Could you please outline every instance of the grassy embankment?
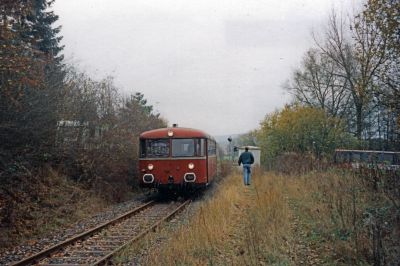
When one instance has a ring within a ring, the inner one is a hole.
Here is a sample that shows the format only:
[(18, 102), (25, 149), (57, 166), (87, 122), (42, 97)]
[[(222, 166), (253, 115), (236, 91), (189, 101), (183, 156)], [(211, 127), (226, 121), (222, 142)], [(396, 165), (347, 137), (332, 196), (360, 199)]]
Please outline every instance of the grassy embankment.
[(24, 243), (31, 245), (35, 244), (36, 239), (53, 233), (71, 223), (81, 220), (102, 210), (111, 203), (103, 198), (101, 194), (87, 189), (63, 176), (51, 169), (47, 169), (39, 174), (12, 179), (9, 184), (3, 184), (0, 188), (0, 218), (1, 222), (0, 233), (0, 250)]
[[(243, 187), (240, 174), (232, 175), (223, 180), (214, 196), (202, 203), (199, 211), (192, 217), (190, 222), (172, 235), (166, 236), (168, 240), (163, 245), (148, 249), (150, 253), (145, 259), (145, 265), (311, 265), (369, 265), (379, 260), (383, 263), (396, 263), (396, 251), (399, 247), (397, 216), (392, 214), (396, 211), (386, 193), (375, 192), (360, 178), (352, 174), (336, 170), (332, 170), (325, 172), (313, 172), (298, 176), (286, 176), (269, 173), (265, 174), (255, 174), (252, 187)], [(386, 219), (381, 225), (373, 213), (386, 210)], [(377, 236), (377, 226), (387, 226), (380, 229)]]

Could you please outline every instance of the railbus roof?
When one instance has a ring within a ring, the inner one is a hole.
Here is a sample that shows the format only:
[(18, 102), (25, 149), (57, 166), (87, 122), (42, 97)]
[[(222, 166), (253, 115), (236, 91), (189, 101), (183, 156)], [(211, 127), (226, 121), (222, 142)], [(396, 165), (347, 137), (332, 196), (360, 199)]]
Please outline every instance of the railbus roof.
[(374, 150), (356, 150), (340, 149), (335, 149), (335, 152), (349, 152), (366, 153), (377, 153), (394, 154), (400, 154), (400, 151), (390, 151)]
[[(212, 136), (201, 130), (191, 128), (175, 127), (169, 127), (165, 128), (162, 128), (146, 131), (140, 134), (140, 138), (143, 139), (148, 139), (169, 138), (206, 138), (214, 140)], [(174, 134), (172, 136), (168, 135), (169, 132), (172, 132)]]

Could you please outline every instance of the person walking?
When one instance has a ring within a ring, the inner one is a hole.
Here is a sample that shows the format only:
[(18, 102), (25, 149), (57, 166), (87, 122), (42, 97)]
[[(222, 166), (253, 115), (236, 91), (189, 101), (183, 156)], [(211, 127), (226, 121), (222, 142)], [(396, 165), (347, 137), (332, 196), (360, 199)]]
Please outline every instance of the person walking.
[(252, 153), (248, 151), (250, 149), (247, 147), (245, 147), (245, 151), (240, 154), (238, 162), (239, 166), (242, 164), (243, 164), (243, 175), (244, 185), (250, 185), (251, 173), (251, 166), (254, 162), (254, 157)]

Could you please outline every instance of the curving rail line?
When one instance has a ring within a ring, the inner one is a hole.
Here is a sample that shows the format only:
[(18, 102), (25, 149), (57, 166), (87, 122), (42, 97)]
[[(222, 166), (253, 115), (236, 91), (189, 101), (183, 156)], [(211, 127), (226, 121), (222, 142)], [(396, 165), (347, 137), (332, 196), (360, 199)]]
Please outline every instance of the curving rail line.
[(153, 231), (164, 222), (167, 221), (186, 206), (191, 201), (188, 200), (182, 203), (161, 203), (155, 204), (155, 201), (151, 201), (110, 221), (91, 229), (40, 252), (12, 264), (13, 266), (28, 265), (83, 265), (97, 265), (106, 264), (113, 256), (126, 247), (142, 238), (151, 231)]

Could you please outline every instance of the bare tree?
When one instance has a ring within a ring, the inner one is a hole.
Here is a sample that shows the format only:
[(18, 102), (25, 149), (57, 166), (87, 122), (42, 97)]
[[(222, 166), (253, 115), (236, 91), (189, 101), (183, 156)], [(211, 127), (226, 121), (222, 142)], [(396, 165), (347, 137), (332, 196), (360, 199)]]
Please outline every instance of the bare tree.
[(316, 49), (311, 49), (305, 54), (300, 68), (294, 71), (291, 83), (286, 84), (286, 88), (294, 95), (296, 101), (297, 101), (312, 107), (322, 108), (329, 114), (334, 117), (342, 118), (348, 113), (350, 96), (349, 96), (347, 86), (347, 80), (335, 74), (336, 71), (334, 62), (327, 56)]
[(375, 44), (376, 53), (380, 53), (385, 59), (379, 67), (374, 75), (374, 80), (376, 84), (374, 91), (377, 103), (383, 107), (379, 108), (383, 111), (382, 115), (384, 123), (379, 128), (385, 128), (385, 146), (391, 146), (387, 143), (391, 142), (400, 149), (400, 44), (400, 2), (396, 0), (370, 0), (366, 3), (365, 8), (361, 14), (363, 23), (358, 25), (358, 28), (364, 28), (369, 29), (367, 36), (371, 38), (376, 35), (378, 40)]
[(369, 0), (362, 12), (355, 16), (345, 19), (333, 10), (330, 16), (325, 31), (320, 39), (314, 33), (313, 36), (317, 47), (307, 51), (299, 68), (295, 70), (290, 81), (285, 86), (293, 95), (295, 101), (313, 107), (323, 108), (328, 114), (345, 120), (348, 126), (348, 130), (354, 133), (358, 139), (367, 139), (371, 148), (382, 145), (381, 141), (386, 141), (384, 147), (389, 148), (390, 138), (396, 143), (396, 138), (400, 141), (400, 134), (396, 133), (400, 125), (399, 112), (400, 114), (400, 91), (399, 87), (400, 67), (399, 41), (400, 37), (400, 23), (399, 14), (400, 6), (399, 1)]
[(384, 54), (376, 50), (376, 45), (381, 42), (377, 33), (373, 31), (370, 27), (365, 27), (365, 19), (361, 16), (356, 17), (353, 21), (347, 22), (332, 11), (325, 34), (325, 38), (323, 42), (319, 41), (315, 38), (315, 42), (322, 52), (332, 60), (336, 64), (335, 75), (346, 79), (348, 85), (347, 87), (351, 96), (355, 108), (356, 118), (356, 136), (361, 139), (364, 128), (364, 120), (368, 111), (368, 105), (372, 99), (373, 78), (379, 66), (385, 62)]

